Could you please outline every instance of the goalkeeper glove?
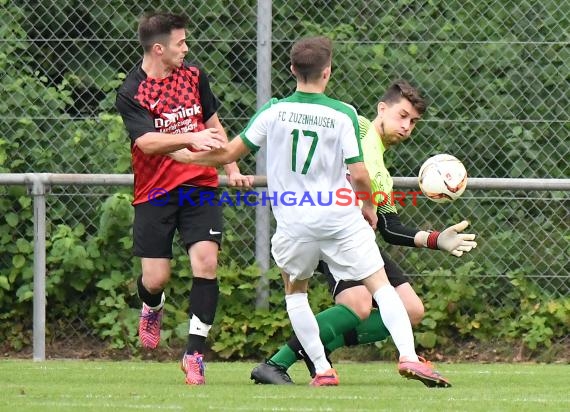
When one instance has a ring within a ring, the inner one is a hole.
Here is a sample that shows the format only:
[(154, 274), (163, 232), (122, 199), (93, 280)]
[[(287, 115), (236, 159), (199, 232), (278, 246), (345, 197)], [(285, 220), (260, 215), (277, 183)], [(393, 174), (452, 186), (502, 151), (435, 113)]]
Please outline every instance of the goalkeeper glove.
[(427, 248), (444, 250), (455, 256), (460, 257), (465, 253), (470, 251), (478, 245), (475, 241), (476, 234), (467, 234), (461, 233), (470, 224), (465, 220), (457, 224), (449, 227), (442, 232), (434, 231), (430, 233), (427, 239), (426, 246)]

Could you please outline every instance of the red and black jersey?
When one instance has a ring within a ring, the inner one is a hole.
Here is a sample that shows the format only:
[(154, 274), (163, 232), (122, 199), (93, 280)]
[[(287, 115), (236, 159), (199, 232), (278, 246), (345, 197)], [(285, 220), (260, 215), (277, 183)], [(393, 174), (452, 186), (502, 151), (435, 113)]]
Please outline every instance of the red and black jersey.
[(170, 76), (162, 79), (149, 78), (143, 70), (141, 62), (129, 73), (118, 92), (116, 106), (122, 118), (131, 139), (132, 168), (134, 175), (134, 204), (148, 201), (148, 194), (154, 188), (161, 188), (169, 191), (184, 183), (196, 186), (218, 187), (218, 176), (216, 168), (177, 162), (165, 155), (146, 155), (134, 144), (137, 138), (149, 132), (172, 133), (198, 132), (205, 129), (205, 122), (218, 111), (219, 102), (210, 89), (207, 75), (195, 65), (184, 63), (181, 67), (174, 70)]

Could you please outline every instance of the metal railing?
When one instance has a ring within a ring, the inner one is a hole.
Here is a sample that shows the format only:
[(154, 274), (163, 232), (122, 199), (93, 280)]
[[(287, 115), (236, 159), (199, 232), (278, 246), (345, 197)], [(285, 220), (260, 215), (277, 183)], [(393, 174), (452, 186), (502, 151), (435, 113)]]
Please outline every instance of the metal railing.
[[(0, 174), (0, 186), (7, 185), (27, 186), (33, 198), (34, 253), (33, 278), (33, 357), (34, 361), (45, 361), (46, 309), (46, 196), (51, 186), (67, 186), (71, 185), (86, 186), (102, 185), (107, 186), (131, 186), (133, 182), (133, 174), (87, 174), (83, 175), (77, 174), (34, 173), (12, 174)], [(468, 178), (468, 186), (470, 190), (515, 190), (538, 191), (570, 191), (570, 179), (511, 179), (489, 178)], [(267, 270), (265, 261), (268, 255), (269, 245), (267, 236), (264, 232), (270, 232), (268, 227), (262, 230), (256, 230), (256, 261), (261, 262), (260, 267)], [(412, 189), (417, 188), (417, 178), (411, 177), (394, 177), (394, 186), (398, 188)], [(266, 176), (254, 176), (254, 187), (266, 187), (267, 181)], [(220, 176), (220, 187), (227, 187), (227, 180), (225, 176)]]

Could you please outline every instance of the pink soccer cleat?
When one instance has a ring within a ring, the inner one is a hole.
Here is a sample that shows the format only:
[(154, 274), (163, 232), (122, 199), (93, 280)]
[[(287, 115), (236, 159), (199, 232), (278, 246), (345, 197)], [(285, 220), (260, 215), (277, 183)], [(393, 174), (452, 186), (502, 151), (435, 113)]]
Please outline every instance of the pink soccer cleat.
[(183, 358), (181, 364), (181, 370), (186, 374), (185, 382), (189, 385), (201, 385), (205, 384), (204, 367), (203, 359), (203, 355), (196, 352), (191, 355), (186, 353)]
[(310, 383), (310, 386), (316, 386), (314, 387), (325, 386), (339, 386), (339, 378), (337, 372), (332, 368), (321, 374), (316, 374)]
[(398, 369), (400, 375), (409, 379), (413, 379), (421, 381), (426, 387), (451, 387), (450, 382), (434, 369), (433, 365), (429, 361), (419, 356), (420, 362), (404, 361), (399, 362)]
[(156, 310), (151, 309), (149, 306), (143, 303), (139, 321), (139, 338), (143, 347), (149, 349), (155, 349), (158, 345), (160, 341), (160, 331), (163, 313), (163, 308)]

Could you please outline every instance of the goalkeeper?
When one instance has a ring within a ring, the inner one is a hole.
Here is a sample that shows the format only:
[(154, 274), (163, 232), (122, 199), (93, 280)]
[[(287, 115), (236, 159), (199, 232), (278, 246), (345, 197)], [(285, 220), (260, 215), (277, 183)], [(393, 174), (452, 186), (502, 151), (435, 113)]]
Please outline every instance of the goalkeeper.
[[(365, 164), (370, 174), (373, 192), (392, 193), (393, 181), (384, 163), (383, 155), (385, 151), (409, 138), (417, 122), (426, 109), (426, 103), (419, 91), (407, 82), (399, 80), (390, 85), (378, 104), (376, 117), (372, 122), (359, 116), (360, 135)], [(390, 335), (383, 325), (378, 309), (372, 306), (374, 302), (368, 291), (359, 281), (335, 281), (327, 265), (321, 261), (316, 269), (326, 275), (336, 305), (316, 315), (321, 333), (325, 350), (329, 353), (340, 347), (383, 341)], [(461, 233), (468, 225), (468, 221), (463, 221), (440, 232), (419, 230), (405, 226), (401, 223), (395, 206), (378, 198), (378, 230), (386, 242), (396, 245), (444, 250), (458, 257), (476, 247), (475, 235)], [(298, 360), (304, 359), (313, 377), (314, 370), (297, 337), (295, 335), (267, 361), (255, 367), (251, 373), (251, 379), (260, 384), (292, 384), (291, 379), (286, 370)], [(382, 253), (388, 278), (403, 302), (413, 326), (419, 324), (424, 316), (424, 305), (410, 284), (410, 280), (395, 263)], [(356, 328), (348, 331), (343, 325), (353, 323), (355, 318), (362, 320)], [(432, 379), (420, 379), (427, 386), (435, 386)], [(451, 386), (446, 382), (441, 386)]]

